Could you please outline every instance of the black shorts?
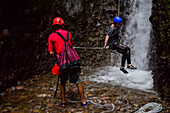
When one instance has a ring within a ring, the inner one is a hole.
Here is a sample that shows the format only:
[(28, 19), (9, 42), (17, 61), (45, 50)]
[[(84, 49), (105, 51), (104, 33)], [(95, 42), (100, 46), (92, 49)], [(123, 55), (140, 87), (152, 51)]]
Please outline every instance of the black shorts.
[(72, 68), (74, 69), (70, 69), (64, 70), (62, 71), (60, 76), (62, 84), (63, 83), (65, 83), (68, 79), (70, 83), (72, 83), (77, 84), (81, 82), (79, 75), (80, 75), (80, 68)]

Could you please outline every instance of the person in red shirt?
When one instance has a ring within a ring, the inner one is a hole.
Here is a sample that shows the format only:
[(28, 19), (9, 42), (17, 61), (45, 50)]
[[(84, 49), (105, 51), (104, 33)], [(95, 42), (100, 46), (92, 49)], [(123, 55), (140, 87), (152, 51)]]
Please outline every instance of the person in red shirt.
[[(69, 79), (70, 82), (76, 84), (82, 100), (82, 104), (83, 106), (87, 105), (88, 102), (86, 102), (85, 98), (82, 84), (78, 74), (77, 70), (68, 70), (70, 71), (65, 71), (61, 72), (61, 76), (59, 76), (61, 80), (60, 84), (61, 100), (61, 105), (64, 106), (66, 105), (65, 96), (65, 85), (67, 80)], [(64, 44), (64, 42), (60, 36), (56, 33), (52, 33), (49, 35), (48, 42), (48, 50), (50, 55), (54, 57), (57, 57), (57, 55), (60, 55), (62, 51)], [(62, 18), (58, 17), (57, 17), (53, 20), (53, 24), (52, 25), (55, 30), (57, 30), (54, 32), (59, 32), (62, 36), (66, 38), (67, 36), (67, 31), (62, 29), (65, 27), (64, 26), (64, 22)], [(68, 43), (72, 46), (73, 46), (72, 36), (70, 32), (69, 33), (69, 39)]]

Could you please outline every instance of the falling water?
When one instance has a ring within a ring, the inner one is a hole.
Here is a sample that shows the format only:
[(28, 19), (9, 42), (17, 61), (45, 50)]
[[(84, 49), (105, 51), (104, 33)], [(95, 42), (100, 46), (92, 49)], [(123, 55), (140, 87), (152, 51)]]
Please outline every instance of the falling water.
[(133, 64), (139, 68), (136, 70), (130, 70), (128, 69), (129, 74), (124, 74), (119, 70), (121, 57), (121, 54), (115, 55), (112, 56), (120, 56), (117, 58), (112, 58), (111, 60), (119, 59), (117, 62), (116, 67), (109, 66), (101, 69), (91, 76), (90, 80), (94, 80), (94, 81), (107, 83), (115, 85), (120, 85), (126, 87), (143, 90), (148, 91), (152, 89), (153, 87), (153, 81), (151, 73), (151, 71), (148, 71), (148, 53), (150, 37), (151, 27), (151, 23), (149, 22), (149, 18), (151, 14), (152, 2), (152, 0), (131, 0), (132, 3), (130, 15), (127, 18), (126, 26), (122, 42), (131, 48), (132, 64)]
[(147, 70), (148, 68), (148, 54), (149, 44), (150, 38), (151, 24), (149, 21), (149, 18), (151, 14), (152, 2), (151, 0), (133, 0), (132, 13), (128, 16), (128, 20), (129, 20), (127, 23), (124, 37), (124, 41), (123, 41), (125, 45), (127, 45), (131, 48), (132, 52), (132, 63), (136, 66), (141, 70)]

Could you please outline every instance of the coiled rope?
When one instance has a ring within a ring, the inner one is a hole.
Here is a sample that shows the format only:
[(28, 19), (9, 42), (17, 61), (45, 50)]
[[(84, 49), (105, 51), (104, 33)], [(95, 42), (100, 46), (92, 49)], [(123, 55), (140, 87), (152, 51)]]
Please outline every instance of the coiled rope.
[[(137, 111), (134, 113), (157, 113), (161, 111), (162, 109), (162, 105), (157, 103), (152, 102), (150, 103), (149, 103), (143, 106)], [(150, 111), (145, 111), (148, 110), (151, 109)]]

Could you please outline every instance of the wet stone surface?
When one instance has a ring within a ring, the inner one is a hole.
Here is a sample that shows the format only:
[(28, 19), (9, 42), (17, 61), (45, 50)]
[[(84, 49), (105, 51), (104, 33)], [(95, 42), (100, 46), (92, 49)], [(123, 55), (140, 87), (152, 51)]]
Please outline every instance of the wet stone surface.
[[(169, 102), (168, 104), (166, 101), (160, 99), (155, 93), (147, 92), (131, 89), (126, 88), (118, 86), (114, 86), (106, 84), (97, 83), (92, 81), (84, 81), (83, 84), (84, 89), (86, 98), (92, 102), (87, 105), (88, 106), (83, 107), (81, 104), (80, 97), (78, 93), (77, 94), (77, 89), (75, 85), (68, 82), (66, 88), (66, 93), (67, 91), (66, 97), (68, 105), (64, 107), (61, 107), (60, 91), (58, 90), (56, 98), (53, 98), (54, 93), (56, 86), (57, 77), (54, 76), (50, 74), (45, 74), (47, 75), (36, 75), (33, 77), (27, 80), (22, 82), (19, 86), (13, 86), (12, 88), (8, 88), (5, 92), (1, 92), (0, 95), (0, 112), (3, 113), (63, 113), (61, 112), (68, 113), (98, 113), (102, 112), (127, 113), (133, 113), (138, 110), (144, 105), (150, 102), (155, 102), (161, 104), (163, 107), (161, 113), (168, 113), (170, 110)], [(113, 104), (114, 106), (114, 110), (113, 110), (112, 106)]]

